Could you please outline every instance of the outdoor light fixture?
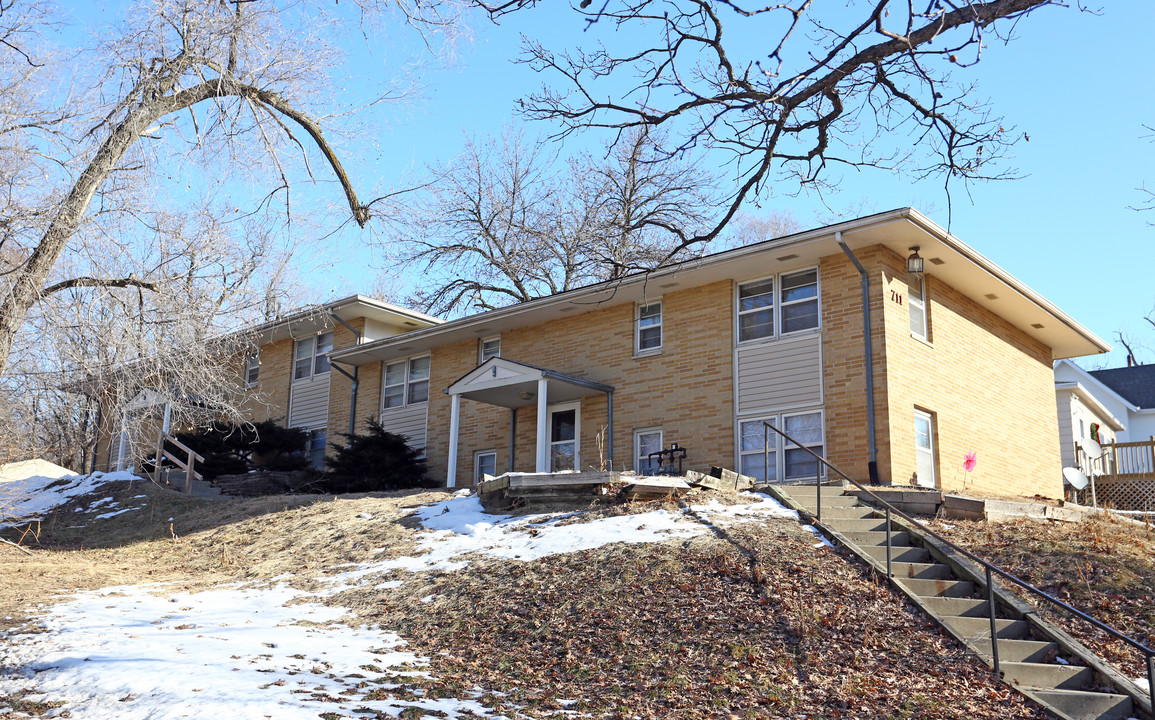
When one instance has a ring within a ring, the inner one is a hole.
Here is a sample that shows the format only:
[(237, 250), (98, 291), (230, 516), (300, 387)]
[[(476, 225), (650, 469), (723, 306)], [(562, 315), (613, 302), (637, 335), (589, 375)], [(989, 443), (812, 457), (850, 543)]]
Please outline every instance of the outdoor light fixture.
[(924, 259), (918, 255), (919, 246), (910, 247), (911, 254), (907, 259), (907, 271), (911, 274), (922, 274), (924, 271)]
[(522, 391), (518, 394), (522, 400), (528, 401), (534, 397), (534, 393), (530, 391)]

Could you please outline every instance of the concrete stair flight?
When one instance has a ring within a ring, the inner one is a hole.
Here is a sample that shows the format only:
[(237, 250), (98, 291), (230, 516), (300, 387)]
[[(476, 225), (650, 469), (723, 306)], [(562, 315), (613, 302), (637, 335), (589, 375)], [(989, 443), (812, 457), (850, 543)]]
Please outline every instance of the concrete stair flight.
[[(1092, 668), (1080, 663), (1077, 654), (1065, 653), (1056, 638), (1046, 637), (1043, 624), (1027, 622), (1006, 605), (996, 602), (996, 628), (1002, 679), (1064, 720), (1127, 720), (1140, 708), (1130, 695), (1100, 690), (1103, 683)], [(984, 588), (976, 585), (955, 564), (943, 561), (923, 545), (922, 539), (894, 524), (891, 534), (891, 566), (894, 584), (953, 636), (993, 667), (990, 616)], [(840, 483), (823, 485), (821, 492), (821, 516), (815, 522), (855, 554), (886, 573), (886, 513), (862, 503)], [(764, 488), (790, 506), (816, 516), (818, 490), (812, 485), (777, 485)], [(1064, 654), (1077, 659), (1063, 659)]]

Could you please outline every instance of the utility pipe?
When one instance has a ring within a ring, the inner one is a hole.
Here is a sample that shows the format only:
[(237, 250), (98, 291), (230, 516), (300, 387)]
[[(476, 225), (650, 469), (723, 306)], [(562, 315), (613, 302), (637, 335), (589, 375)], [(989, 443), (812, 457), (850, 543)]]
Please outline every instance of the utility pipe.
[[(349, 435), (354, 435), (356, 427), (356, 414), (357, 398), (359, 383), (359, 367), (354, 364), (352, 374), (338, 368), (343, 374), (350, 378), (351, 382), (351, 397), (350, 404)], [(362, 334), (346, 322), (332, 311), (330, 311), (331, 317), (350, 331), (355, 337), (355, 345), (361, 344), (362, 340)], [(331, 360), (329, 365), (336, 367)]]
[(875, 422), (874, 390), (873, 385), (873, 364), (870, 305), (870, 282), (869, 275), (858, 259), (842, 239), (842, 231), (835, 232), (836, 242), (855, 267), (861, 276), (864, 337), (866, 400), (868, 440), (868, 472), (871, 485), (879, 484)]

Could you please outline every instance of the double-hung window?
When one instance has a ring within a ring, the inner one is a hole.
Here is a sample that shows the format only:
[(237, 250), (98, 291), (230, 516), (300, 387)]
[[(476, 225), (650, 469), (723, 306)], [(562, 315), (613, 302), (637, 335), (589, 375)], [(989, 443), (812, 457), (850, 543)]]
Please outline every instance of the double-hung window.
[(257, 385), (259, 378), (260, 360), (259, 353), (253, 353), (245, 357), (245, 386), (250, 388)]
[(385, 370), (383, 401), (383, 408), (391, 408), (426, 402), (429, 396), (430, 356), (424, 356), (387, 363)]
[(479, 364), (493, 357), (499, 357), (501, 353), (501, 345), (500, 336), (480, 340), (479, 350)]
[(329, 355), (333, 348), (333, 333), (330, 331), (296, 341), (294, 356), (294, 380), (303, 379), (329, 372), (330, 368)]
[(635, 431), (635, 455), (636, 459), (635, 470), (640, 475), (653, 475), (659, 470), (659, 461), (656, 457), (651, 460), (650, 454), (662, 450), (663, 446), (663, 433), (660, 428), (652, 429), (643, 429)]
[(929, 340), (925, 291), (925, 282), (922, 276), (912, 278), (909, 284), (908, 297), (909, 320), (911, 333), (916, 337), (923, 340)]
[(768, 338), (819, 328), (818, 281), (817, 269), (810, 269), (739, 284), (737, 298), (738, 342)]
[[(821, 411), (776, 415), (740, 422), (740, 472), (761, 482), (778, 482), (781, 477), (787, 481), (813, 479), (819, 471), (819, 463), (803, 447), (808, 448), (819, 455), (823, 455), (823, 420)], [(781, 429), (796, 440), (798, 445), (787, 441), (780, 435), (765, 427), (764, 420)]]
[(640, 353), (655, 352), (661, 350), (662, 344), (662, 303), (658, 301), (637, 306), (635, 352)]

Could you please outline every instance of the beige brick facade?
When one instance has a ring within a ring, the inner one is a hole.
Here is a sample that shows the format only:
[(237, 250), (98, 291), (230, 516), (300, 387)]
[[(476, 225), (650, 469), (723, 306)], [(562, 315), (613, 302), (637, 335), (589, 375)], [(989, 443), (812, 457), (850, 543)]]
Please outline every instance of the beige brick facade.
[[(563, 320), (521, 328), (501, 335), (501, 354), (505, 358), (614, 386), (614, 469), (634, 468), (634, 430), (661, 427), (666, 445), (676, 441), (687, 448), (686, 468), (708, 468), (712, 465), (732, 465), (734, 441), (732, 374), (732, 283), (722, 282), (670, 293), (663, 297), (663, 343), (660, 355), (634, 356), (634, 303), (625, 303), (593, 310)], [(450, 400), (443, 390), (478, 365), (477, 339), (434, 348), (432, 360), (428, 455), (433, 478), (446, 477)], [(496, 450), (498, 471), (509, 469), (510, 410), (462, 400), (457, 476), (463, 485), (472, 477), (474, 451)], [(582, 468), (598, 467), (605, 459), (606, 451), (599, 453), (597, 436), (608, 428), (607, 397), (593, 394), (581, 400), (579, 457)], [(535, 468), (536, 407), (518, 410), (515, 469), (527, 472)]]
[[(613, 387), (613, 469), (635, 469), (635, 430), (661, 428), (665, 447), (676, 442), (687, 449), (686, 469), (706, 470), (713, 465), (737, 467), (735, 388), (739, 356), (735, 344), (735, 281), (756, 270), (783, 273), (818, 266), (821, 334), (807, 330), (781, 342), (745, 343), (768, 356), (808, 342), (814, 353), (796, 362), (794, 372), (821, 365), (809, 374), (812, 390), (793, 407), (765, 408), (767, 412), (798, 410), (821, 390), (825, 452), (832, 463), (862, 482), (869, 478), (861, 277), (830, 235), (808, 261), (795, 254), (742, 256), (694, 285), (694, 268), (682, 271), (679, 287), (662, 295), (662, 349), (656, 354), (635, 354), (636, 303), (616, 296), (599, 304), (560, 300), (543, 315), (532, 309), (493, 313), (504, 323), (500, 338), (503, 358)], [(925, 274), (929, 331), (926, 340), (911, 335), (908, 274), (895, 243), (875, 238), (854, 250), (870, 277), (877, 456), (880, 480), (898, 485), (913, 483), (916, 470), (914, 418), (916, 410), (932, 416), (936, 485), (945, 490), (970, 490), (994, 494), (1060, 496), (1062, 491), (1051, 348), (999, 313), (996, 300), (985, 306), (942, 280), (929, 263)], [(359, 361), (355, 419), (358, 433), (381, 412), (383, 363), (429, 353), (430, 369), (426, 451), (431, 479), (447, 478), (451, 400), (445, 390), (479, 365), (479, 341), (495, 334), (489, 322), (466, 320), (370, 343)], [(494, 451), (497, 472), (535, 470), (537, 404), (512, 412), (508, 409), (462, 399), (456, 476), (459, 486), (473, 482), (475, 452)], [(294, 344), (290, 338), (263, 345), (258, 396), (249, 407), (253, 420), (288, 420)], [(592, 393), (580, 400), (579, 468), (609, 467), (610, 415), (606, 394)], [(330, 444), (349, 430), (352, 380), (333, 369), (329, 383), (327, 430)], [(340, 324), (333, 327), (335, 350), (356, 345), (354, 333)], [(1076, 328), (1087, 341), (1059, 338), (1077, 348), (1095, 346), (1096, 338)], [(955, 254), (951, 261), (973, 273), (990, 272)], [(770, 388), (783, 371), (766, 369), (758, 382)], [(973, 473), (963, 471), (963, 457), (976, 451), (979, 461)], [(106, 417), (101, 434), (111, 441), (115, 419)], [(367, 324), (362, 317), (348, 321), (360, 333)], [(105, 441), (97, 463), (107, 465), (108, 445)], [(407, 422), (420, 424), (420, 412), (406, 414)], [(742, 405), (751, 418), (763, 408)], [(511, 459), (511, 421), (517, 425)], [(776, 367), (772, 356), (762, 367)]]

